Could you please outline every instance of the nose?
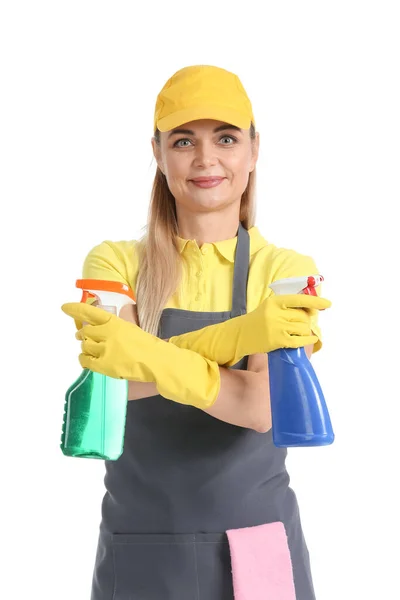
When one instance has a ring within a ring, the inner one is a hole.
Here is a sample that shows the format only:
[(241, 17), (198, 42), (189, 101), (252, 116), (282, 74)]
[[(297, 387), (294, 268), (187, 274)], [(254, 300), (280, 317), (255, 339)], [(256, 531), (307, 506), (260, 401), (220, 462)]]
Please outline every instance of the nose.
[(195, 151), (194, 164), (197, 167), (202, 167), (206, 168), (217, 163), (218, 159), (216, 150), (214, 144), (211, 142), (203, 142), (197, 144)]

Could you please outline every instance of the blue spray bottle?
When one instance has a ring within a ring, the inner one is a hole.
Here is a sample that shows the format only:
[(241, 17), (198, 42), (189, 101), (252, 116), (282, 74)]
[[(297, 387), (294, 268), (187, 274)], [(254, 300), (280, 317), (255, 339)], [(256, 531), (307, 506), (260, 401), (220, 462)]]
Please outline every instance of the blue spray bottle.
[[(334, 435), (329, 414), (321, 387), (312, 365), (305, 352), (305, 347), (294, 349), (281, 348), (268, 353), (271, 408), (273, 442), (276, 447), (290, 447), (319, 446), (332, 444), (334, 440)], [(298, 294), (318, 295), (315, 288), (325, 279), (320, 275), (283, 279), (269, 285), (276, 295), (289, 294)]]

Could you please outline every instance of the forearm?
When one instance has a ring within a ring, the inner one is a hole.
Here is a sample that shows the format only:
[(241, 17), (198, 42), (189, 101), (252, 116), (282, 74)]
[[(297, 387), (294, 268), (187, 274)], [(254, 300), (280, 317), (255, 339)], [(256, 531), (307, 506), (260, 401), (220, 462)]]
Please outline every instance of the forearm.
[[(258, 373), (244, 370), (238, 370), (219, 367), (221, 380), (220, 392), (213, 406), (207, 409), (200, 409), (212, 416), (227, 423), (262, 432), (268, 431), (271, 427), (271, 415), (268, 380), (264, 378), (260, 378)], [(158, 391), (155, 383), (129, 381), (128, 400), (135, 400), (158, 395)]]
[(128, 400), (131, 401), (143, 398), (146, 398), (160, 394), (159, 393), (155, 383), (151, 382), (128, 381)]
[(254, 430), (261, 433), (269, 430), (272, 426), (268, 378), (252, 371), (230, 369), (225, 367), (220, 367), (221, 385), (220, 392), (213, 406), (207, 409), (201, 409), (206, 413), (227, 423)]

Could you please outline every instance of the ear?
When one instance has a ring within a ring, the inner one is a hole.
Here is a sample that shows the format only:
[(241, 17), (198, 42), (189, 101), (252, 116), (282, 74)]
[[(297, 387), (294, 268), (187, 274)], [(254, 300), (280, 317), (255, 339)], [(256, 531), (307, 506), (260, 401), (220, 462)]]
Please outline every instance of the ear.
[(164, 175), (164, 171), (163, 164), (161, 158), (161, 152), (160, 147), (157, 143), (154, 137), (151, 140), (152, 148), (154, 157), (160, 170), (161, 170)]
[(256, 165), (258, 159), (259, 151), (259, 147), (260, 139), (259, 134), (257, 131), (256, 134), (254, 142), (252, 142), (252, 156), (250, 164), (250, 171), (251, 173), (254, 169)]

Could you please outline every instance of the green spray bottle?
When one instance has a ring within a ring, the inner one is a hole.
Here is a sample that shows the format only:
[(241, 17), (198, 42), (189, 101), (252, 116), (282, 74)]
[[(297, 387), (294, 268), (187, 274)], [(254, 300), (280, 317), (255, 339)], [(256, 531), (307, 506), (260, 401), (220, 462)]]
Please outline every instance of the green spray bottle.
[[(84, 368), (79, 377), (67, 390), (65, 399), (61, 443), (61, 449), (64, 455), (79, 458), (90, 458), (108, 460), (117, 460), (123, 451), (128, 394), (128, 380), (113, 378)], [(122, 307), (128, 304), (135, 304), (135, 298), (131, 289), (125, 284), (113, 281), (86, 279), (78, 279), (75, 286), (83, 291), (81, 302), (86, 303), (89, 298), (95, 298), (98, 308), (109, 312), (118, 316)]]

